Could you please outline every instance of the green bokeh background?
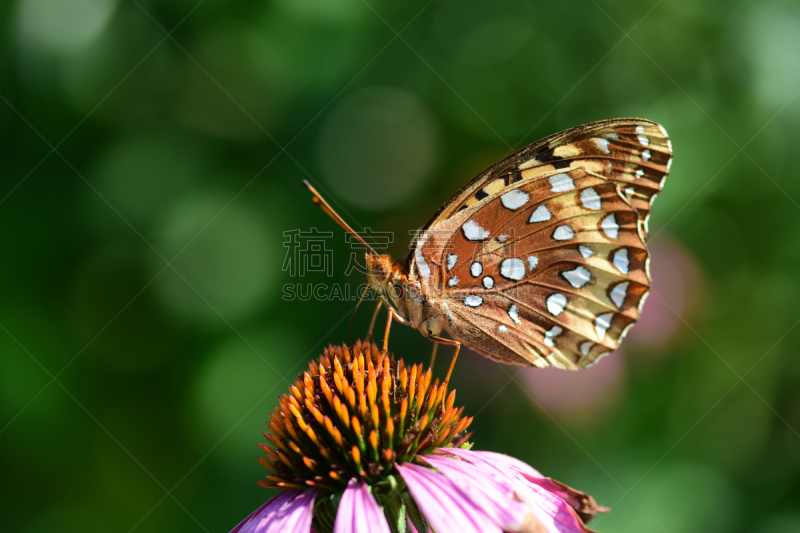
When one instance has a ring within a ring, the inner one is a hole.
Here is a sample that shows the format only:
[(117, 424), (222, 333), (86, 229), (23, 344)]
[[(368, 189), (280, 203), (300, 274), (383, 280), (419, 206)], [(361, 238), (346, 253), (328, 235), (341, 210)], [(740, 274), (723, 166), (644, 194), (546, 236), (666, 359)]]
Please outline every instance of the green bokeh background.
[[(800, 532), (800, 327), (800, 204), (797, 162), (800, 112), (800, 5), (791, 1), (484, 1), (286, 0), (275, 1), (15, 0), (0, 3), (0, 519), (0, 530), (17, 532), (154, 531), (227, 531), (271, 495), (253, 483), (265, 473), (255, 460), (265, 419), (286, 382), (329, 342), (346, 342), (353, 301), (284, 299), (285, 284), (360, 286), (362, 274), (344, 275), (352, 252), (341, 231), (311, 204), (300, 180), (316, 183), (353, 227), (393, 232), (392, 255), (404, 256), (410, 236), (450, 195), (485, 167), (519, 147), (562, 129), (605, 118), (635, 115), (659, 121), (670, 132), (676, 158), (650, 223), (652, 242), (664, 250), (652, 269), (663, 301), (678, 303), (653, 311), (649, 327), (586, 376), (502, 367), (465, 352), (452, 380), (474, 423), (476, 447), (511, 453), (613, 508), (594, 525), (601, 532)], [(292, 277), (285, 267), (284, 231), (333, 231), (325, 242), (334, 272)], [(415, 331), (395, 325), (390, 348), (412, 361), (426, 361), (431, 345)], [(371, 311), (364, 309), (355, 320), (355, 332), (364, 335)]]

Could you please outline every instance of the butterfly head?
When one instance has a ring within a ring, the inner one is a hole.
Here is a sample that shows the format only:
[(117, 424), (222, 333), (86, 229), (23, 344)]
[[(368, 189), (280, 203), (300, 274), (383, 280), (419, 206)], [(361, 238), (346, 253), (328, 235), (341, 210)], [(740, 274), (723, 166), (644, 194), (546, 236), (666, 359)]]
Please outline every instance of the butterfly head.
[(398, 268), (390, 256), (366, 253), (367, 276), (367, 280), (371, 288), (380, 294), (390, 294), (390, 288), (395, 277), (398, 273)]
[[(402, 265), (394, 261), (387, 255), (380, 255), (357, 233), (345, 222), (308, 182), (304, 181), (304, 185), (313, 193), (312, 201), (317, 205), (341, 227), (356, 240), (365, 246), (368, 251), (366, 255), (367, 277), (369, 286), (380, 295), (386, 304), (393, 307), (407, 320), (419, 315), (419, 302), (425, 298), (419, 289), (419, 283), (411, 284)], [(411, 311), (408, 307), (414, 304), (418, 304)]]
[[(405, 270), (402, 262), (395, 262), (387, 255), (380, 255), (366, 254), (367, 279), (371, 288), (379, 294), (387, 306), (393, 307), (406, 324), (419, 329), (426, 323), (427, 316), (426, 311), (438, 315), (442, 314), (426, 308), (434, 303), (425, 297), (418, 280), (410, 279)], [(429, 328), (420, 329), (424, 332), (432, 331), (436, 335), (441, 329), (441, 325), (437, 324)]]
[(406, 307), (408, 298), (411, 294), (416, 292), (403, 271), (401, 264), (394, 261), (389, 255), (379, 255), (366, 253), (367, 280), (371, 288), (384, 298), (386, 303), (390, 303), (400, 312), (401, 316), (407, 316)]

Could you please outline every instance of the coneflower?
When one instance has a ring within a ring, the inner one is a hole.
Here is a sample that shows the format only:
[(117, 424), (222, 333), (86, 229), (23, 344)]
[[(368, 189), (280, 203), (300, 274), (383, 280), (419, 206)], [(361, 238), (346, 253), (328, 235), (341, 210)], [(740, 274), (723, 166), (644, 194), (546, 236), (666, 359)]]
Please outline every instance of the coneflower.
[(463, 407), (455, 407), (455, 393), (419, 365), (406, 367), (404, 361), (378, 349), (375, 344), (358, 341), (352, 346), (331, 346), (298, 377), (271, 414), (264, 434), (269, 442), (259, 445), (266, 455), (258, 460), (269, 472), (261, 486), (283, 489), (281, 493), (263, 504), (230, 533), (405, 533), (538, 532), (588, 532), (585, 523), (602, 510), (589, 496), (543, 476), (523, 462), (504, 455), (470, 450), (466, 431), (473, 418), (463, 418)]

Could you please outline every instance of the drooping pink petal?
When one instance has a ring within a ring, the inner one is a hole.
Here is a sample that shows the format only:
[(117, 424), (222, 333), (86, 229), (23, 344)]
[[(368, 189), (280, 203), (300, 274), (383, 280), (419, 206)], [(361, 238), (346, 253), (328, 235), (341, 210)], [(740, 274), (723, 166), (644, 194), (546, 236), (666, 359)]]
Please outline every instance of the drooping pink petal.
[(519, 472), (530, 482), (538, 485), (550, 492), (556, 494), (567, 502), (570, 506), (574, 508), (584, 523), (588, 523), (598, 513), (608, 512), (608, 508), (599, 506), (589, 494), (572, 488), (556, 480), (544, 476), (530, 466), (516, 458), (507, 455), (494, 452), (465, 450), (449, 448), (441, 448), (436, 451), (442, 453), (449, 453), (465, 459), (480, 457), (502, 464)]
[[(499, 455), (491, 452), (480, 452), (468, 450), (446, 448), (439, 450), (443, 453), (450, 453), (471, 463), (483, 472), (487, 477), (503, 480), (512, 485), (518, 497), (528, 504), (530, 510), (539, 522), (551, 533), (586, 533), (592, 531), (587, 528), (574, 508), (564, 499), (559, 494), (564, 491), (553, 492), (547, 489), (547, 483), (540, 484), (541, 480), (547, 480), (530, 467), (522, 468), (520, 464), (527, 466), (522, 462), (504, 455), (498, 460)], [(528, 473), (532, 471), (535, 475)]]
[(528, 483), (521, 486), (520, 494), (529, 504), (534, 515), (549, 531), (561, 533), (583, 533), (592, 532), (586, 526), (572, 506), (558, 496), (535, 484)]
[(483, 456), (491, 460), (496, 460), (505, 464), (521, 473), (525, 479), (564, 499), (578, 514), (584, 523), (588, 524), (597, 514), (608, 512), (609, 508), (598, 505), (592, 496), (551, 478), (543, 476), (537, 471), (525, 463), (515, 458), (506, 455), (493, 452), (472, 452)]
[(397, 467), (414, 500), (433, 529), (438, 533), (502, 533), (501, 528), (477, 505), (457, 487), (443, 475), (429, 468), (409, 463), (405, 463)]
[(318, 489), (308, 490), (290, 490), (282, 492), (265, 503), (233, 529), (230, 533), (309, 533), (311, 529), (311, 524), (315, 499), (318, 493)]
[(391, 533), (389, 526), (381, 509), (365, 482), (351, 479), (340, 500), (334, 526), (334, 533)]
[(535, 484), (552, 493), (557, 495), (568, 503), (578, 514), (584, 523), (587, 524), (598, 514), (608, 512), (608, 508), (600, 506), (596, 503), (593, 497), (586, 493), (572, 488), (558, 481), (551, 478), (532, 478), (524, 474), (522, 474), (528, 481)]
[(495, 463), (501, 464), (525, 474), (535, 477), (545, 478), (545, 477), (532, 467), (526, 463), (516, 458), (500, 453), (485, 451), (477, 451), (458, 448), (437, 448), (438, 453), (454, 455), (463, 459), (468, 460), (479, 457), (489, 460)]
[(529, 511), (526, 504), (514, 499), (514, 488), (512, 484), (502, 484), (493, 479), (488, 477), (478, 468), (466, 461), (451, 457), (428, 455), (424, 459), (450, 481), (467, 497), (505, 531), (519, 531), (525, 523), (525, 518)]

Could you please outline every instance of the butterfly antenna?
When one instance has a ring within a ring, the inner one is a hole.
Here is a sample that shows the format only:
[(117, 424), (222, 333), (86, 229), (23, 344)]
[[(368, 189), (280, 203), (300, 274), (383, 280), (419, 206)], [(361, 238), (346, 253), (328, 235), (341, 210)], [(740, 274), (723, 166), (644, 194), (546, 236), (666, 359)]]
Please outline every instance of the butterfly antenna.
[(359, 242), (365, 246), (372, 255), (379, 256), (370, 245), (347, 224), (321, 196), (311, 184), (307, 181), (303, 180), (304, 185), (314, 196), (311, 200), (317, 205), (331, 218), (349, 234)]

